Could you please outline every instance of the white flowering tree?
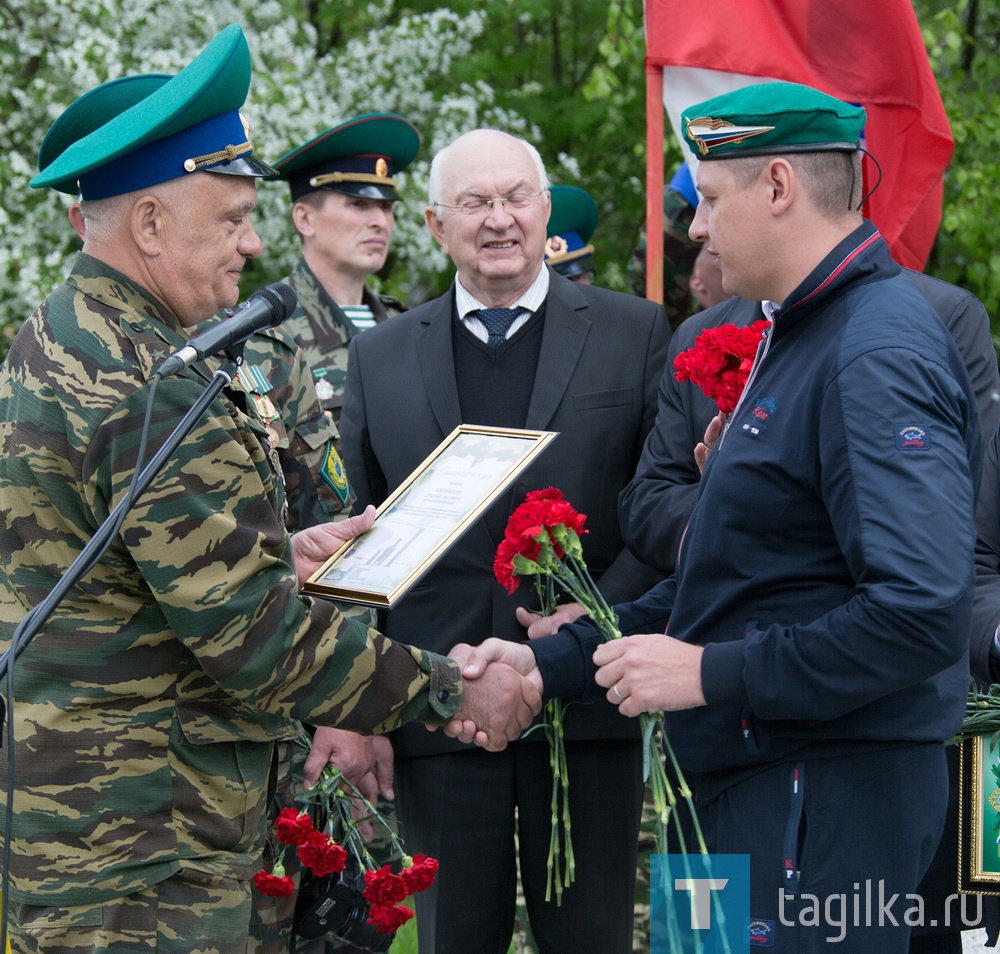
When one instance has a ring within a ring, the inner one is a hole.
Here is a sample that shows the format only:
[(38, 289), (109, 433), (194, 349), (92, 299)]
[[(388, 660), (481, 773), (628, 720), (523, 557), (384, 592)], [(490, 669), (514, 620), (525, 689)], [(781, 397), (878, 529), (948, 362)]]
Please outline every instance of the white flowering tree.
[[(349, 35), (349, 21), (332, 43), (323, 28), (289, 12), (295, 4), (253, 0), (216, 0), (209, 4), (192, 0), (77, 0), (71, 5), (41, 0), (0, 0), (0, 173), (6, 186), (0, 209), (0, 275), (5, 293), (0, 297), (0, 356), (21, 322), (61, 277), (78, 243), (65, 215), (70, 198), (48, 190), (32, 190), (27, 184), (36, 171), (37, 150), (49, 125), (75, 97), (107, 80), (138, 72), (177, 72), (221, 29), (233, 21), (242, 24), (252, 51), (254, 71), (246, 112), (258, 153), (272, 161), (327, 128), (365, 111), (393, 111), (405, 116), (422, 132), (423, 142), (417, 161), (399, 177), (405, 201), (398, 207), (392, 270), (382, 286), (415, 304), (440, 290), (450, 277), (449, 263), (422, 224), (430, 157), (459, 133), (488, 124), (534, 138), (539, 134), (518, 111), (500, 107), (488, 82), (455, 80), (453, 67), (470, 55), (486, 24), (478, 11), (459, 14), (444, 8), (411, 15), (393, 10), (393, 0), (363, 6), (356, 18), (356, 35)], [(288, 190), (283, 182), (261, 183), (256, 223), (266, 246), (265, 255), (245, 274), (246, 293), (289, 272), (299, 248), (288, 215)]]

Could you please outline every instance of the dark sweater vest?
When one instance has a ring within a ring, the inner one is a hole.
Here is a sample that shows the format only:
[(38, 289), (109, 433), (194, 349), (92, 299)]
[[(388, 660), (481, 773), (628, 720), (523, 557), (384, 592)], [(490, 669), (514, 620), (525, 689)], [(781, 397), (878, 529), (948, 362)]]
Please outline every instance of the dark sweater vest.
[[(496, 348), (480, 340), (459, 321), (453, 321), (453, 348), (457, 388), (463, 423), (508, 428), (524, 428), (532, 394), (540, 354), (544, 313), (544, 305), (513, 335)], [(521, 501), (511, 501), (510, 491), (499, 498), (484, 517), (494, 543), (502, 539), (511, 507)]]

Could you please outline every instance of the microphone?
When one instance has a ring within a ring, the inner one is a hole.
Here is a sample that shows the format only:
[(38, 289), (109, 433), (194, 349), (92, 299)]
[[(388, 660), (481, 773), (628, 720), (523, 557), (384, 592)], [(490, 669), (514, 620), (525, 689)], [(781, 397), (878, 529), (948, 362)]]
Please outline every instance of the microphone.
[(264, 287), (255, 292), (227, 318), (192, 339), (182, 348), (166, 359), (156, 373), (162, 377), (168, 377), (178, 373), (197, 361), (241, 343), (256, 332), (281, 324), (291, 313), (297, 304), (297, 296), (291, 287), (284, 283), (275, 283)]

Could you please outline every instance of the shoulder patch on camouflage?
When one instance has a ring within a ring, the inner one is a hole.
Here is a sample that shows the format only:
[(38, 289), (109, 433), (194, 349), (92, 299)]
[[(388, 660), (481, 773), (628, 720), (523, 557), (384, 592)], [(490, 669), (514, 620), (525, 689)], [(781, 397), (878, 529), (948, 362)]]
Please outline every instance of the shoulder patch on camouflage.
[(333, 442), (329, 441), (327, 445), (326, 453), (320, 469), (320, 475), (324, 482), (333, 490), (342, 506), (346, 506), (350, 498), (350, 491), (347, 477), (342, 460)]

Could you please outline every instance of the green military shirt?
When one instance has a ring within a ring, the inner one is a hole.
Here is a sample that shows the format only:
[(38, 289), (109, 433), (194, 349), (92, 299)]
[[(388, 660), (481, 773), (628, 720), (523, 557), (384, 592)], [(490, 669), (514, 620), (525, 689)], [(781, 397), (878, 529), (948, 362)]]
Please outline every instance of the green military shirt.
[(321, 408), (308, 364), (304, 354), (284, 328), (277, 327), (252, 336), (245, 343), (244, 360), (235, 384), (245, 391), (265, 425), (276, 448), (284, 481), (288, 510), (287, 526), (290, 531), (328, 521), (349, 513), (353, 498), (337, 447), (338, 432), (333, 420)]
[[(338, 426), (346, 381), (349, 342), (364, 330), (355, 327), (322, 286), (305, 261), (301, 257), (290, 276), (285, 280), (296, 292), (298, 303), (295, 310), (282, 326), (295, 340), (305, 353), (308, 364), (312, 368), (321, 405)], [(366, 287), (363, 294), (363, 303), (370, 308), (376, 323), (401, 312), (405, 307), (395, 298), (376, 295)]]
[[(87, 904), (134, 892), (184, 868), (245, 880), (259, 865), (273, 739), (287, 735), (289, 719), (365, 732), (387, 730), (410, 719), (442, 723), (460, 703), (461, 679), (453, 662), (392, 642), (339, 612), (334, 603), (300, 597), (289, 537), (281, 521), (283, 495), (265, 427), (240, 389), (225, 389), (132, 508), (107, 553), (69, 593), (14, 666), (15, 778), (0, 769), (5, 794), (15, 790), (10, 896), (27, 904)], [(70, 275), (24, 324), (0, 370), (0, 645), (6, 649), (18, 624), (52, 589), (125, 492), (131, 476), (151, 382), (159, 364), (186, 341), (174, 318), (140, 287), (88, 255), (79, 254)], [(162, 380), (156, 393), (148, 453), (152, 455), (206, 386), (208, 371), (196, 363), (182, 376)]]

